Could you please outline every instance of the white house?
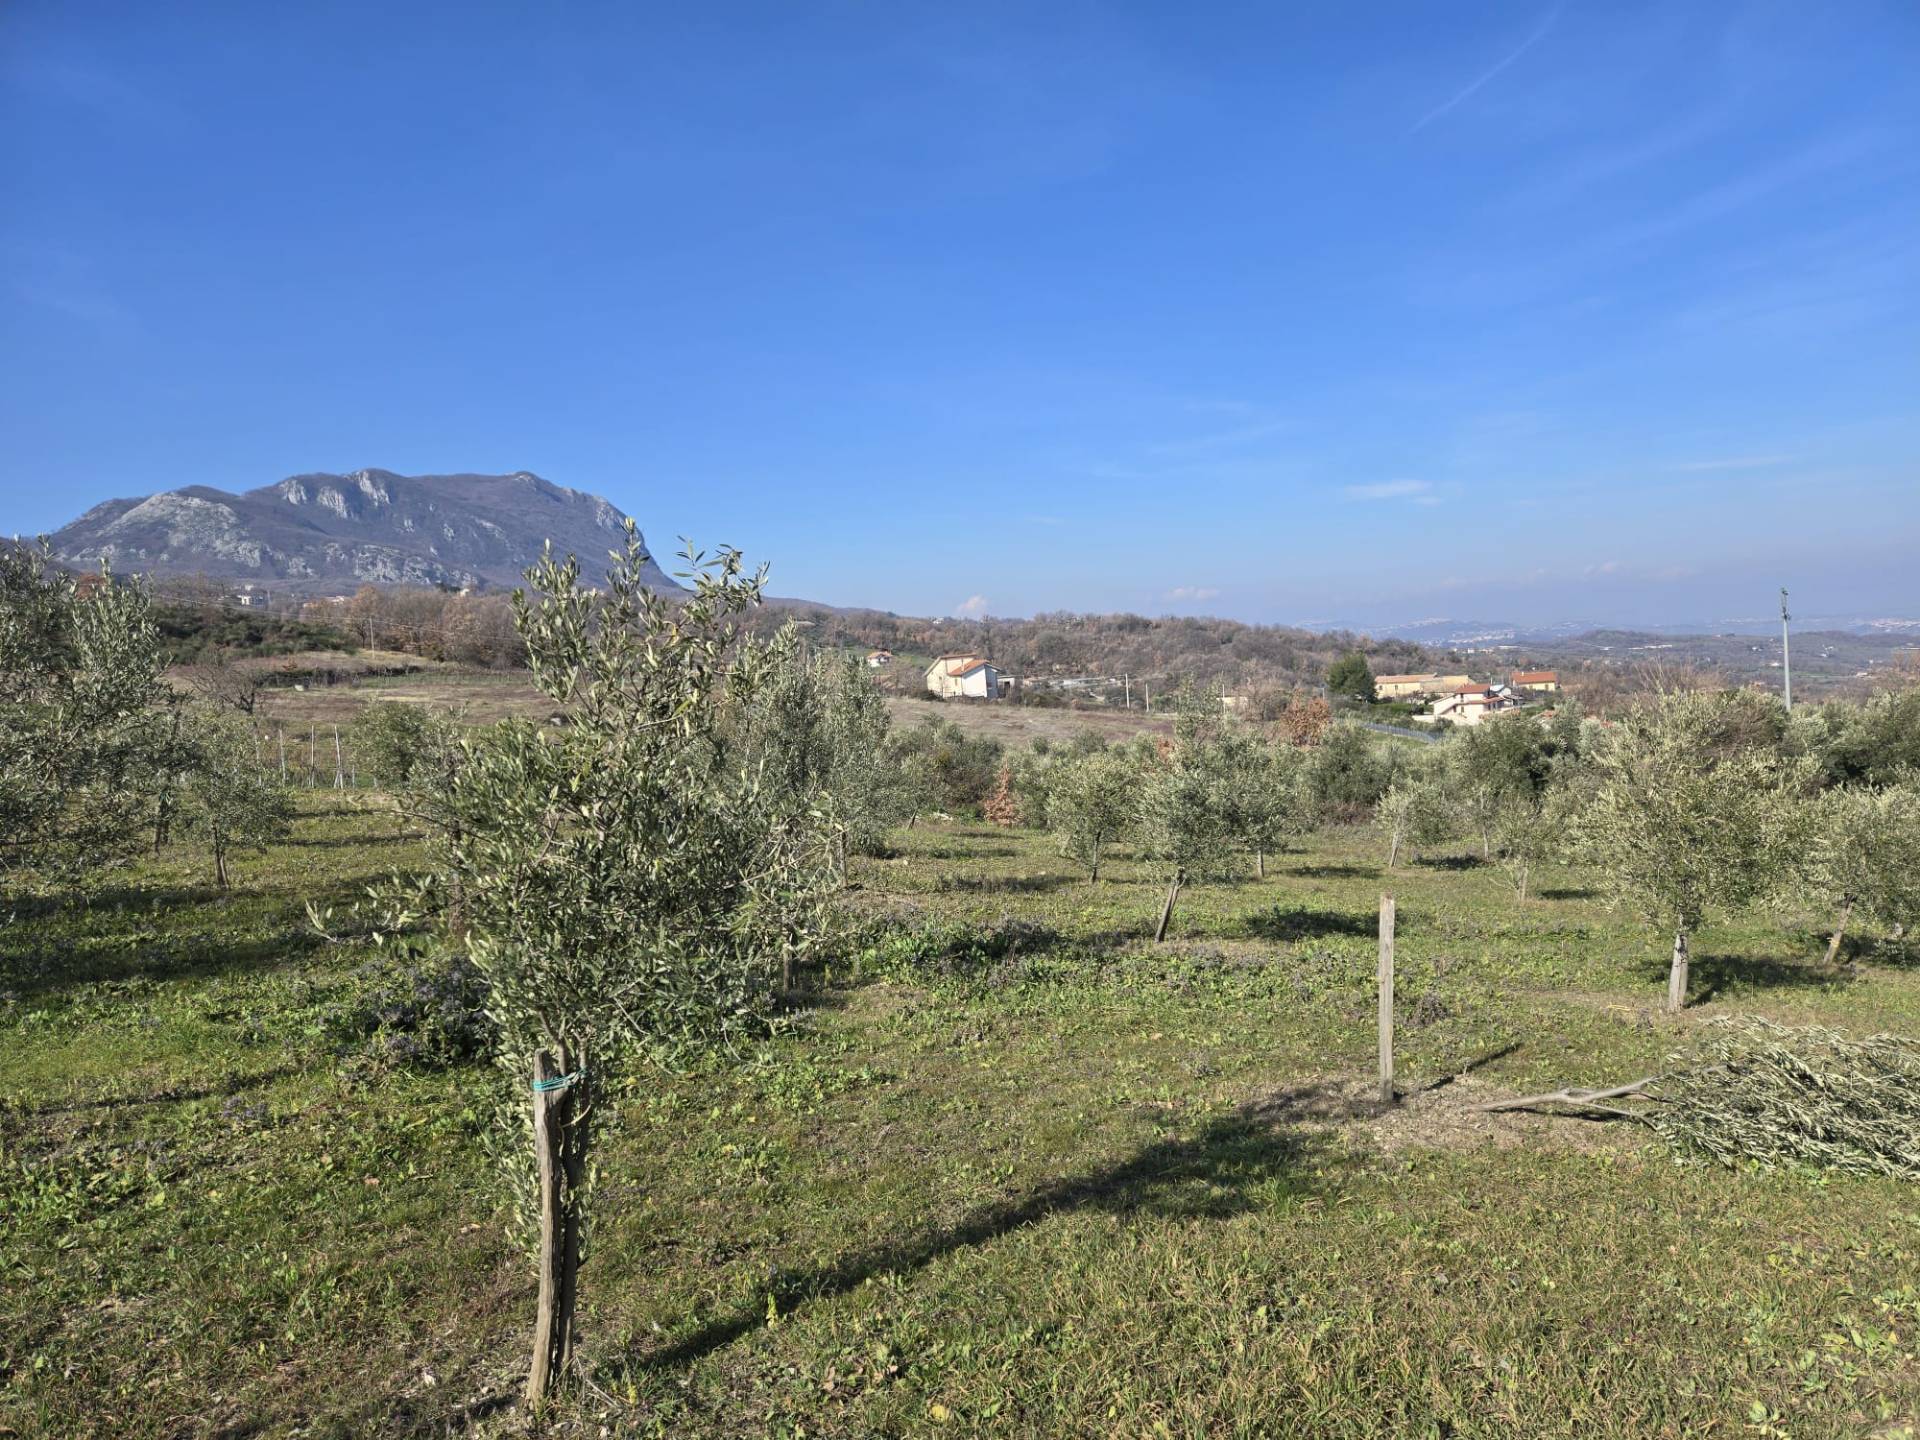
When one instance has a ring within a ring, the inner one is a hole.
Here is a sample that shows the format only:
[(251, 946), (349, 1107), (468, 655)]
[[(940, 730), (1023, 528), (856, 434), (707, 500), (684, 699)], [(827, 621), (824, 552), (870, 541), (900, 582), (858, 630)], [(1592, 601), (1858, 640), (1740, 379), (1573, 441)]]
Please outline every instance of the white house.
[(868, 668), (882, 668), (892, 665), (894, 657), (890, 650), (882, 649), (877, 649), (868, 652), (865, 658), (865, 663)]
[(1002, 677), (998, 668), (982, 657), (963, 653), (938, 656), (926, 670), (926, 685), (930, 693), (941, 698), (1000, 699), (1003, 692)]
[(1469, 726), (1478, 724), (1489, 715), (1514, 708), (1520, 703), (1505, 686), (1468, 685), (1455, 688), (1434, 702), (1431, 714), (1434, 720), (1445, 719), (1457, 725)]

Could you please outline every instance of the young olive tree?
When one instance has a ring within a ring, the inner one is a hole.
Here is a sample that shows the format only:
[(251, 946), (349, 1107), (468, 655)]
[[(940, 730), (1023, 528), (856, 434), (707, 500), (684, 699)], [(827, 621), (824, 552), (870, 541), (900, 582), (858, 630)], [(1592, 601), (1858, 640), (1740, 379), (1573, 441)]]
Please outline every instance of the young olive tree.
[[(1536, 811), (1551, 774), (1552, 756), (1548, 734), (1530, 714), (1495, 715), (1476, 725), (1462, 728), (1448, 741), (1449, 784), (1457, 806), (1482, 841), (1482, 859), (1493, 858), (1495, 832), (1511, 813)], [(1509, 835), (1520, 821), (1506, 820)]]
[(826, 723), (830, 746), (827, 786), (839, 824), (839, 871), (845, 876), (845, 851), (849, 845), (861, 854), (881, 852), (888, 832), (911, 816), (912, 806), (907, 780), (887, 756), (891, 724), (884, 697), (863, 661), (850, 653), (825, 662)]
[(165, 767), (155, 764), (154, 747), (167, 731), (157, 718), (168, 696), (159, 678), (162, 665), (148, 591), (139, 583), (117, 582), (106, 572), (82, 591), (72, 576), (55, 568), (44, 550), (0, 543), (0, 872), (26, 868), (89, 872), (123, 861), (144, 844), (155, 787)]
[(1232, 774), (1223, 742), (1221, 706), (1217, 693), (1198, 691), (1185, 684), (1174, 700), (1176, 717), (1174, 739), (1144, 772), (1136, 830), (1142, 851), (1155, 865), (1168, 887), (1153, 938), (1157, 944), (1165, 940), (1181, 890), (1194, 879), (1223, 871), (1235, 849)]
[(464, 793), (455, 783), (467, 752), (461, 741), (465, 730), (459, 715), (407, 702), (377, 701), (367, 705), (348, 725), (347, 739), (357, 762), (390, 797), (402, 821), (419, 826), (427, 836), (430, 855), (445, 879), (444, 892), (436, 897), (444, 909), (450, 931), (457, 934), (464, 928), (464, 880), (458, 868), (443, 864), (447, 848), (459, 844), (464, 826)]
[(1138, 792), (1142, 782), (1141, 771), (1132, 758), (1122, 750), (1108, 748), (1056, 763), (1047, 795), (1047, 820), (1058, 837), (1061, 853), (1087, 869), (1090, 882), (1097, 882), (1103, 857), (1109, 847), (1126, 835), (1138, 812)]
[(1910, 778), (1882, 789), (1849, 786), (1824, 793), (1815, 804), (1811, 872), (1817, 890), (1834, 906), (1836, 916), (1825, 957), (1830, 966), (1837, 961), (1848, 925), (1856, 917), (1901, 928), (1920, 914), (1920, 784)]
[(1492, 839), (1494, 852), (1519, 901), (1526, 901), (1540, 869), (1564, 853), (1566, 811), (1560, 792), (1549, 790), (1544, 792), (1520, 791), (1513, 794), (1493, 822)]
[(796, 811), (817, 810), (829, 817), (838, 871), (844, 881), (849, 847), (869, 854), (881, 847), (887, 830), (907, 817), (906, 788), (898, 769), (884, 759), (890, 726), (883, 696), (856, 658), (815, 653), (797, 626), (789, 622), (765, 643), (743, 641), (733, 667), (728, 727), (761, 773), (763, 785)]
[(286, 836), (293, 813), (292, 794), (278, 776), (260, 764), (255, 730), (238, 712), (202, 705), (186, 710), (181, 734), (189, 761), (183, 777), (184, 819), (189, 830), (204, 841), (212, 861), (216, 886), (225, 891), (230, 885), (229, 859), (236, 850), (264, 850), (269, 842)]
[(1375, 823), (1389, 839), (1388, 870), (1395, 869), (1403, 849), (1409, 854), (1451, 840), (1455, 829), (1453, 812), (1437, 766), (1416, 761), (1400, 774), (1375, 806)]
[(796, 916), (795, 893), (818, 894), (819, 821), (778, 804), (760, 787), (758, 768), (726, 734), (727, 661), (741, 613), (760, 599), (762, 577), (744, 577), (737, 551), (710, 560), (688, 551), (693, 592), (670, 600), (645, 588), (647, 553), (631, 523), (600, 593), (581, 588), (577, 561), (542, 557), (513, 603), (534, 681), (566, 723), (505, 722), (490, 733), (463, 738), (452, 784), (463, 826), (447, 842), (448, 865), (465, 888), (469, 952), (486, 978), (507, 1072), (531, 1091), (530, 1130), (515, 1174), (523, 1184), (535, 1170), (541, 1285), (527, 1395), (538, 1406), (571, 1360), (595, 1102), (610, 1071), (645, 1049), (713, 1044), (765, 1012), (775, 960)]
[(1303, 794), (1311, 815), (1320, 823), (1351, 823), (1365, 820), (1390, 783), (1389, 765), (1381, 756), (1373, 733), (1356, 723), (1346, 721), (1330, 725), (1316, 745), (1308, 751), (1302, 775)]
[(1778, 749), (1729, 736), (1727, 699), (1717, 694), (1677, 692), (1637, 706), (1602, 736), (1588, 762), (1590, 774), (1569, 826), (1573, 851), (1600, 871), (1616, 905), (1624, 905), (1674, 937), (1666, 1009), (1678, 1012), (1687, 994), (1690, 936), (1714, 910), (1738, 908), (1764, 897), (1793, 867), (1809, 764), (1787, 760)]
[(1275, 745), (1245, 725), (1233, 724), (1223, 727), (1221, 763), (1231, 778), (1226, 796), (1231, 808), (1230, 824), (1241, 845), (1254, 853), (1256, 877), (1265, 880), (1267, 855), (1284, 850), (1290, 840), (1311, 831), (1313, 815), (1304, 791), (1304, 753), (1290, 746)]

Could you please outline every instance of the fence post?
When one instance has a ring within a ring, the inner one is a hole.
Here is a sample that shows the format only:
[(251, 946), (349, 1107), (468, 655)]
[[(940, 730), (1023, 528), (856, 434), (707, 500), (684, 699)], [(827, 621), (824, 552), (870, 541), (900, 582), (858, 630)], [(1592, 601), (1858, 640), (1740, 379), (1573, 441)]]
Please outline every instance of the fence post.
[(1396, 913), (1394, 896), (1384, 893), (1380, 900), (1378, 974), (1378, 1039), (1379, 1101), (1384, 1106), (1391, 1106), (1395, 1099), (1394, 1072), (1394, 942)]

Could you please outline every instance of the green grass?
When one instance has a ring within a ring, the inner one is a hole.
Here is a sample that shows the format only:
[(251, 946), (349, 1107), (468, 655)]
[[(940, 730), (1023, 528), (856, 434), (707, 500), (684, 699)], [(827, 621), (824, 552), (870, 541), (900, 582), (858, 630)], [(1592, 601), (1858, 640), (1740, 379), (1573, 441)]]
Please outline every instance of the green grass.
[[(1822, 972), (1811, 917), (1744, 922), (1700, 936), (1696, 1007), (1677, 1022), (1658, 1015), (1663, 960), (1657, 940), (1604, 911), (1578, 874), (1546, 876), (1546, 898), (1519, 905), (1497, 871), (1455, 854), (1384, 877), (1370, 836), (1335, 833), (1269, 862), (1268, 880), (1199, 886), (1184, 899), (1168, 946), (1146, 943), (1157, 889), (1126, 857), (1090, 887), (1037, 835), (956, 823), (902, 832), (894, 857), (857, 864), (852, 902), (870, 918), (873, 941), (820, 976), (793, 1032), (703, 1073), (639, 1076), (601, 1112), (599, 1213), (583, 1283), (582, 1333), (593, 1379), (551, 1418), (556, 1434), (1310, 1436), (1914, 1435), (1920, 1425), (1920, 1193), (1894, 1182), (1728, 1170), (1679, 1158), (1634, 1129), (1474, 1113), (1484, 1096), (1646, 1074), (1706, 1015), (1735, 1013), (1920, 1033), (1920, 972), (1869, 946), (1851, 982)], [(533, 1279), (507, 1231), (483, 1134), (497, 1079), (484, 1061), (431, 1069), (375, 1063), (340, 1018), (392, 983), (362, 943), (326, 944), (305, 923), (305, 897), (342, 907), (366, 881), (414, 856), (388, 816), (314, 796), (291, 844), (247, 863), (231, 898), (207, 890), (189, 855), (163, 857), (89, 905), (33, 902), (0, 931), (0, 1435), (360, 1435), (515, 1432)], [(1399, 896), (1403, 1109), (1378, 1119), (1360, 1102), (1372, 1064), (1373, 912), (1383, 886)]]

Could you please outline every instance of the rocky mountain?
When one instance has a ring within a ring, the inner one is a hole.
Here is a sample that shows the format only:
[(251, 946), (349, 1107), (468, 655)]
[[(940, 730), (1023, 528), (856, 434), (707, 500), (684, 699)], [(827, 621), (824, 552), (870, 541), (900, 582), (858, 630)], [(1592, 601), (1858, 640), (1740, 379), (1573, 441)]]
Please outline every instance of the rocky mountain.
[[(75, 567), (94, 568), (107, 559), (117, 572), (162, 575), (197, 574), (300, 592), (323, 593), (352, 589), (359, 584), (512, 587), (550, 539), (557, 553), (578, 555), (585, 575), (598, 579), (610, 550), (621, 544), (626, 515), (601, 497), (553, 484), (531, 473), (402, 476), (379, 468), (345, 474), (302, 474), (239, 495), (202, 485), (102, 503), (49, 537), (56, 558)], [(658, 588), (673, 588), (674, 581), (650, 561), (647, 580)]]

